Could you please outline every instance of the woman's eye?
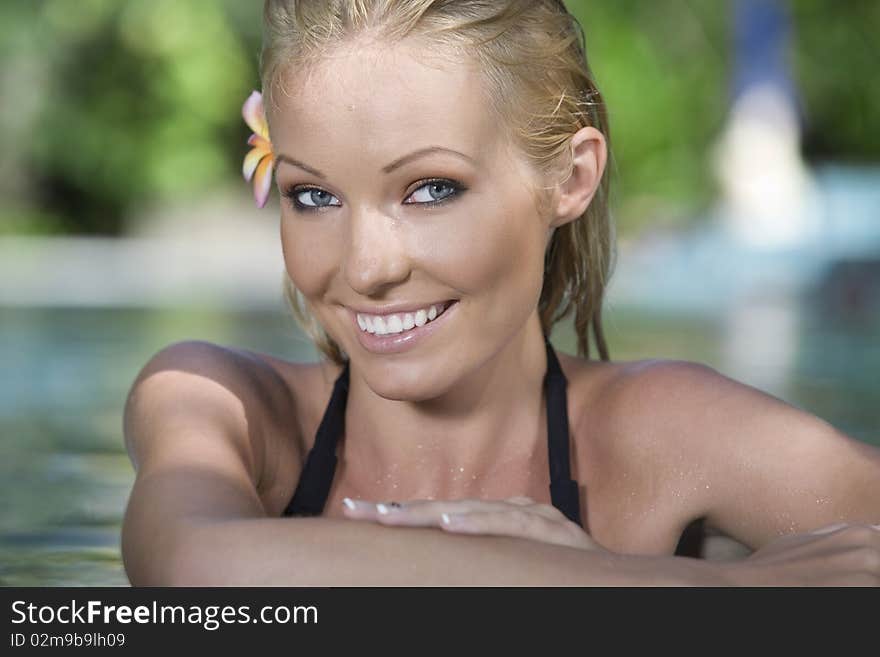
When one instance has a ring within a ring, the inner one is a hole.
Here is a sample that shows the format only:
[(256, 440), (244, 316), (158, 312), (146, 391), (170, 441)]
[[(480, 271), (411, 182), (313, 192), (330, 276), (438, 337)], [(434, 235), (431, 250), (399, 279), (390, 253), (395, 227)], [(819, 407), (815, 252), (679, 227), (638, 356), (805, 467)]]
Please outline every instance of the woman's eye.
[[(440, 204), (455, 197), (465, 190), (463, 186), (450, 180), (436, 179), (426, 181), (407, 197), (413, 201), (404, 201), (405, 204), (431, 206)], [(284, 190), (283, 196), (289, 199), (295, 210), (302, 211), (321, 211), (325, 208), (341, 206), (337, 198), (330, 193), (316, 187), (292, 187)], [(331, 199), (337, 201), (331, 203)]]
[(333, 205), (340, 205), (339, 203), (331, 204), (329, 199), (334, 198), (332, 194), (317, 188), (299, 188), (286, 191), (284, 195), (292, 200), (295, 207), (299, 209), (310, 209), (326, 207)]
[(446, 200), (461, 191), (461, 187), (449, 181), (441, 180), (433, 180), (427, 182), (414, 191), (409, 198), (415, 199), (411, 203), (432, 204), (439, 203)]

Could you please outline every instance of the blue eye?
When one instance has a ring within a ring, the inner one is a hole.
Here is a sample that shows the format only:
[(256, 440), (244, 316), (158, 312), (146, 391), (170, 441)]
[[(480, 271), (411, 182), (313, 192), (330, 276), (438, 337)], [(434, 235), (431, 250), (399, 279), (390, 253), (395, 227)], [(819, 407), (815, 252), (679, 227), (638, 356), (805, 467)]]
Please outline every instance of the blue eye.
[[(446, 179), (430, 179), (421, 182), (420, 186), (413, 191), (409, 198), (417, 196), (422, 189), (427, 191), (421, 194), (421, 200), (410, 202), (403, 201), (407, 205), (419, 205), (429, 207), (440, 205), (460, 195), (466, 188), (459, 183)], [(292, 206), (296, 211), (305, 212), (324, 211), (330, 207), (340, 207), (340, 202), (331, 203), (329, 199), (336, 199), (333, 195), (319, 188), (307, 186), (297, 186), (284, 189), (282, 195), (290, 200)]]
[(417, 204), (436, 205), (454, 197), (464, 190), (462, 186), (449, 180), (439, 179), (425, 181), (425, 182), (413, 192), (411, 196), (415, 197), (420, 190), (427, 189), (427, 196), (421, 197), (425, 200), (416, 201)]
[[(302, 211), (312, 211), (340, 204), (330, 204), (329, 199), (335, 197), (327, 192), (318, 188), (308, 187), (299, 187), (285, 190), (283, 194), (286, 198), (290, 199), (295, 209)], [(310, 201), (304, 203), (303, 200)]]

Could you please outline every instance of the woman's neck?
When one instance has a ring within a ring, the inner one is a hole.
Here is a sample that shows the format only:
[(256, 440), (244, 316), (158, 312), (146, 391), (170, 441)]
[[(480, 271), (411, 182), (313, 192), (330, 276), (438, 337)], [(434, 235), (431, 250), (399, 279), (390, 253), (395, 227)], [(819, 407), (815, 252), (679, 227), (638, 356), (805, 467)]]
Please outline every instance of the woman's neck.
[(352, 367), (346, 417), (346, 436), (341, 454), (347, 468), (369, 484), (400, 490), (402, 499), (425, 495), (425, 491), (463, 493), (499, 469), (517, 462), (530, 462), (536, 449), (544, 449), (542, 442), (546, 437), (544, 414), (543, 381), (547, 366), (546, 352), (539, 319), (536, 311), (517, 333), (491, 358), (450, 386), (439, 396), (423, 401), (399, 401), (384, 399), (374, 392)]

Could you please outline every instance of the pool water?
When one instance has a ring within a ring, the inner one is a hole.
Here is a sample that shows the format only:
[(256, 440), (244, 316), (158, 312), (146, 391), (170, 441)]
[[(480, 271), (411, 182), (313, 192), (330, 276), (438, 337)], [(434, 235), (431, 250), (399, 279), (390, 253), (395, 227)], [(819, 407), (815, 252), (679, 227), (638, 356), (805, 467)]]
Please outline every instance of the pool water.
[[(0, 308), (0, 491), (6, 504), (0, 505), (0, 586), (126, 586), (119, 548), (121, 520), (134, 475), (123, 445), (121, 411), (129, 388), (140, 367), (160, 348), (178, 340), (199, 339), (271, 353), (292, 360), (314, 360), (316, 352), (284, 312), (225, 312), (208, 310)], [(614, 360), (660, 357), (701, 361), (816, 414), (858, 439), (880, 445), (880, 350), (876, 338), (880, 322), (852, 325), (813, 317), (796, 301), (780, 314), (778, 307), (742, 309), (728, 319), (663, 316), (626, 308), (606, 311), (605, 327)], [(559, 326), (552, 337), (556, 348), (574, 354), (574, 336), (569, 326)]]

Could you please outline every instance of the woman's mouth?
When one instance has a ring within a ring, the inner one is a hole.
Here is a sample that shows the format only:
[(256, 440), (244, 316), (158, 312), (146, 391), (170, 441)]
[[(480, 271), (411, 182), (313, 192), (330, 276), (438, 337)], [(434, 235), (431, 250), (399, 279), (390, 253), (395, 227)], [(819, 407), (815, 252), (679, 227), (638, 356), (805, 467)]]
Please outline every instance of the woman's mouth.
[(431, 304), (414, 311), (375, 315), (350, 311), (359, 341), (365, 349), (374, 353), (395, 353), (409, 349), (434, 333), (449, 321), (448, 315), (452, 313), (457, 305), (457, 300), (449, 300), (436, 304)]

